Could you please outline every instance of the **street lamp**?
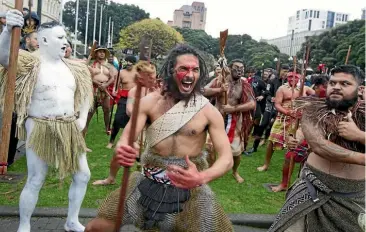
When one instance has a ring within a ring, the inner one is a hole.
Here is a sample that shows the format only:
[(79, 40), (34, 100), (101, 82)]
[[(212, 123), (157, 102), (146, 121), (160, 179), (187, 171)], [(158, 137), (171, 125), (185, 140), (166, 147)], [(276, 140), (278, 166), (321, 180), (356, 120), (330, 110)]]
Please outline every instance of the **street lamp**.
[(278, 60), (277, 56), (274, 60), (274, 62), (277, 62)]
[(293, 60), (292, 56), (290, 56), (288, 60), (291, 61)]

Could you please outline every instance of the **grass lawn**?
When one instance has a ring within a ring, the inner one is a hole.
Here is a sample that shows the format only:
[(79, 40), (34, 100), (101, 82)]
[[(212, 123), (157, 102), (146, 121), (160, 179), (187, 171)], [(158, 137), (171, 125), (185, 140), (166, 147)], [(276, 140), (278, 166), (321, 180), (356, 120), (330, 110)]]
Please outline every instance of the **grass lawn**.
[[(270, 169), (266, 172), (260, 172), (256, 171), (257, 167), (263, 164), (265, 153), (265, 147), (263, 147), (251, 157), (242, 156), (242, 162), (240, 168), (240, 174), (245, 178), (245, 182), (241, 184), (236, 183), (230, 172), (221, 178), (214, 181), (210, 185), (227, 213), (274, 214), (278, 212), (284, 201), (284, 192), (280, 193), (269, 192), (263, 186), (264, 183), (280, 183), (282, 164), (284, 159), (283, 152), (276, 152), (273, 156)], [(96, 208), (102, 200), (106, 197), (108, 193), (117, 188), (120, 182), (122, 171), (119, 172), (117, 184), (112, 186), (93, 186), (92, 182), (99, 179), (108, 177), (110, 159), (113, 151), (105, 148), (108, 141), (108, 136), (104, 133), (102, 113), (99, 113), (99, 122), (94, 118), (90, 125), (89, 133), (87, 137), (87, 141), (88, 147), (92, 149), (93, 153), (88, 153), (88, 162), (92, 175), (82, 207), (89, 208)], [(38, 207), (67, 207), (68, 203), (68, 190), (72, 178), (66, 178), (63, 183), (54, 177), (55, 170), (50, 169), (49, 174), (39, 196)], [(0, 205), (4, 205), (17, 206), (20, 194), (25, 183), (26, 177), (24, 180), (17, 184), (10, 184), (0, 183)], [(26, 173), (26, 159), (23, 157), (9, 168), (9, 172)], [(294, 180), (298, 170), (296, 166), (293, 177)]]

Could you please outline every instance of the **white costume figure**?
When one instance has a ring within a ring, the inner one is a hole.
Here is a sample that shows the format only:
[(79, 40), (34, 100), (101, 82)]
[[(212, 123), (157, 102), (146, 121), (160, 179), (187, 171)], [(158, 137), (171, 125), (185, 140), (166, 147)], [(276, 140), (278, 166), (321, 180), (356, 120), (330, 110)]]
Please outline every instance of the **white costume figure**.
[[(32, 53), (20, 50), (18, 60), (15, 95), (15, 110), (17, 114), (17, 120), (18, 138), (26, 140), (26, 153), (28, 173), (27, 182), (21, 194), (19, 203), (20, 211), (20, 224), (17, 232), (30, 232), (30, 219), (38, 200), (39, 192), (44, 182), (49, 165), (56, 167), (59, 171), (60, 177), (64, 177), (68, 174), (72, 174), (72, 182), (69, 192), (69, 205), (67, 221), (64, 227), (66, 231), (84, 231), (85, 227), (79, 223), (78, 214), (87, 188), (87, 184), (90, 178), (90, 172), (87, 162), (85, 151), (86, 147), (81, 132), (85, 126), (89, 109), (93, 102), (91, 77), (86, 65), (79, 62), (63, 59), (67, 45), (66, 34), (63, 26), (55, 22), (42, 24), (38, 30), (39, 51)], [(7, 26), (0, 37), (0, 64), (8, 68), (11, 31), (14, 26), (23, 26), (23, 20), (22, 13), (16, 10), (9, 10), (7, 14)], [(4, 93), (7, 76), (6, 71), (3, 67), (0, 71), (0, 104), (4, 97)]]

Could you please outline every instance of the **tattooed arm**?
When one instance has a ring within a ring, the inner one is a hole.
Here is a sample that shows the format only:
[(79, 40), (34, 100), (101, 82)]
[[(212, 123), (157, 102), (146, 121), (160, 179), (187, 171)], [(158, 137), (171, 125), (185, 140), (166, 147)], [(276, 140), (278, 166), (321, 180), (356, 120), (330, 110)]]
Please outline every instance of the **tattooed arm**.
[(309, 145), (314, 153), (323, 158), (329, 160), (333, 162), (339, 162), (352, 164), (365, 165), (365, 154), (349, 150), (342, 147), (325, 139), (325, 136), (321, 129), (319, 128), (303, 116), (302, 123), (302, 131)]

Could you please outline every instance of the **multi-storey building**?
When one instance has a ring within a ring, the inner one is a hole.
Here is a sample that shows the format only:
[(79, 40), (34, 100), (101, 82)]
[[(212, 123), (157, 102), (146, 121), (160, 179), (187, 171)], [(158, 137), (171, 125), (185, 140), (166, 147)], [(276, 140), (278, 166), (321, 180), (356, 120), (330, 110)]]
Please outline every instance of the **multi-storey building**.
[(182, 28), (188, 28), (198, 30), (205, 30), (206, 22), (206, 20), (207, 8), (205, 8), (205, 4), (202, 2), (193, 2), (192, 5), (184, 5), (179, 9), (175, 10), (174, 13), (173, 21), (168, 21), (168, 25), (177, 27)]
[(287, 34), (292, 34), (292, 30), (295, 33), (306, 31), (313, 31), (332, 28), (337, 26), (341, 24), (348, 23), (350, 15), (346, 13), (339, 12), (327, 11), (315, 9), (302, 9), (297, 11), (295, 15), (289, 17), (288, 25)]
[[(42, 3), (42, 8), (41, 23), (43, 23), (55, 20), (59, 20), (60, 16), (61, 0), (43, 0)], [(9, 9), (13, 9), (15, 4), (15, 0), (0, 0), (0, 12), (4, 12), (8, 10)], [(37, 6), (38, 2), (39, 1), (35, 0), (33, 2), (32, 11), (37, 12)], [(28, 8), (29, 4), (29, 0), (24, 0), (23, 2), (23, 6)]]

